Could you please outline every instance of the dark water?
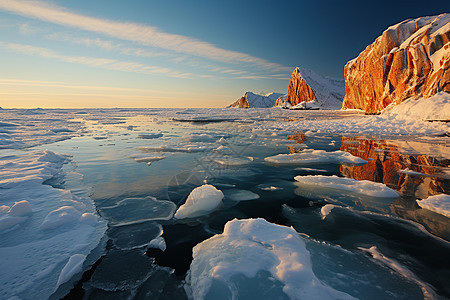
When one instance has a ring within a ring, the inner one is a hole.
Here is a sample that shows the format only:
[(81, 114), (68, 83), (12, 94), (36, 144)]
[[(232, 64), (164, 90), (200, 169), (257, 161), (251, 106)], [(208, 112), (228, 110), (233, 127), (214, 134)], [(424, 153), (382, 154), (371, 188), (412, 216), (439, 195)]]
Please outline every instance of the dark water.
[[(316, 275), (329, 285), (359, 298), (374, 299), (397, 297), (401, 299), (423, 299), (425, 286), (434, 290), (435, 296), (450, 297), (450, 245), (450, 221), (446, 217), (419, 207), (415, 200), (442, 193), (450, 194), (448, 167), (450, 163), (439, 147), (408, 140), (385, 140), (351, 136), (325, 135), (305, 136), (302, 132), (275, 135), (255, 134), (250, 125), (228, 122), (206, 123), (167, 122), (158, 124), (143, 120), (128, 120), (129, 124), (93, 126), (92, 134), (54, 144), (50, 150), (73, 154), (80, 173), (84, 174), (84, 183), (94, 188), (92, 196), (99, 213), (110, 222), (101, 259), (94, 264), (66, 297), (92, 299), (186, 299), (184, 280), (192, 259), (192, 247), (215, 234), (221, 234), (225, 223), (235, 218), (263, 218), (270, 222), (294, 227), (298, 232), (308, 236), (308, 246)], [(366, 196), (330, 194), (325, 190), (307, 194), (297, 193), (293, 178), (298, 175), (337, 175), (356, 179), (380, 182), (399, 192), (400, 197), (393, 199), (374, 199)], [(182, 205), (191, 191), (204, 183), (212, 184), (225, 193), (224, 206), (210, 215), (188, 220), (165, 219), (152, 208), (139, 206), (140, 200), (130, 201), (125, 199), (143, 199), (149, 196), (157, 198), (155, 203), (170, 211), (170, 202), (177, 206)], [(264, 157), (278, 154), (300, 151), (303, 144), (312, 149), (347, 151), (368, 161), (364, 166), (329, 164), (275, 167), (264, 163)], [(227, 199), (227, 193), (236, 189), (249, 190), (261, 196), (258, 200), (237, 202)], [(412, 273), (405, 273), (377, 261), (365, 250), (374, 247), (385, 256)], [(250, 163), (236, 166), (219, 165), (216, 161), (224, 157), (251, 158)], [(147, 248), (147, 243), (162, 234), (167, 249)], [(149, 165), (135, 162), (134, 157), (168, 156)], [(325, 219), (320, 213), (321, 207), (328, 203), (337, 203), (343, 208), (335, 208)], [(173, 150), (142, 152), (139, 147), (156, 147), (167, 145)], [(125, 200), (128, 206), (116, 213), (110, 207), (116, 207)], [(186, 135), (192, 133), (212, 135), (189, 140)], [(149, 133), (163, 134), (155, 139), (140, 138)], [(128, 225), (116, 226), (120, 220), (128, 221), (135, 220)], [(406, 168), (423, 174), (400, 173)], [(215, 150), (221, 145), (227, 147), (226, 152)], [(341, 282), (340, 275), (353, 283)], [(197, 153), (198, 146), (207, 147)], [(180, 151), (190, 146), (190, 152)]]

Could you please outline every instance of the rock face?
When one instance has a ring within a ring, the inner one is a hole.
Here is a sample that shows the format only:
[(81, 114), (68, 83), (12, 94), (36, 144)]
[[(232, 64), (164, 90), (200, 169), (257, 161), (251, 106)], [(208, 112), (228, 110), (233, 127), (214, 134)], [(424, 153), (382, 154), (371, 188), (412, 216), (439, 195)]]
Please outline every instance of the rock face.
[(310, 70), (297, 68), (292, 73), (289, 84), (286, 99), (278, 99), (275, 105), (278, 106), (288, 107), (297, 105), (303, 102), (310, 102), (315, 101), (318, 106), (323, 109), (340, 109), (342, 105), (342, 101), (345, 94), (344, 81), (342, 80), (321, 76)]
[(250, 92), (246, 92), (243, 96), (230, 105), (229, 107), (246, 108), (266, 108), (273, 107), (277, 99), (285, 95), (273, 92), (265, 95), (260, 95)]
[(378, 113), (391, 103), (397, 104), (411, 97), (430, 97), (441, 91), (450, 92), (450, 14), (442, 14), (437, 16), (419, 18), (406, 20), (389, 28), (360, 54), (357, 58), (347, 63), (344, 70), (346, 93), (342, 109), (361, 109), (369, 113)]

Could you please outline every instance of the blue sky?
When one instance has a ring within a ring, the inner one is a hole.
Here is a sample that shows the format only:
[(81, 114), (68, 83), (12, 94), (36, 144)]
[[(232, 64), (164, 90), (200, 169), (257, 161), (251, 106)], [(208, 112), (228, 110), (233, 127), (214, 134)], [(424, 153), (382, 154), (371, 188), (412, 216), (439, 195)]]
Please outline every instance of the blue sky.
[(248, 90), (259, 93), (286, 92), (290, 74), (296, 66), (312, 69), (319, 74), (342, 78), (345, 63), (356, 56), (389, 26), (408, 18), (437, 14), (450, 11), (449, 1), (378, 1), (371, 3), (360, 1), (146, 1), (77, 0), (44, 1), (0, 0), (0, 107), (222, 107), (232, 102)]

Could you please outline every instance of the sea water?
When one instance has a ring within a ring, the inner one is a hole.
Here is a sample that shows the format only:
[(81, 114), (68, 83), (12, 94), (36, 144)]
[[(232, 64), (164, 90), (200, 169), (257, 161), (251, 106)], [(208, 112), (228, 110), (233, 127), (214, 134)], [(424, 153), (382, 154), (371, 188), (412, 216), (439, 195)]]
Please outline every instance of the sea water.
[[(293, 227), (305, 240), (306, 249), (310, 252), (313, 273), (327, 286), (357, 298), (370, 299), (396, 298), (405, 299), (421, 299), (425, 297), (450, 296), (449, 286), (450, 272), (449, 256), (450, 223), (447, 217), (418, 207), (416, 200), (440, 193), (449, 194), (448, 159), (442, 146), (415, 141), (413, 137), (387, 138), (354, 135), (347, 136), (299, 131), (255, 130), (253, 121), (218, 118), (212, 120), (187, 118), (181, 113), (171, 120), (138, 115), (108, 122), (88, 121), (84, 136), (35, 147), (73, 155), (77, 172), (83, 174), (83, 185), (90, 187), (97, 211), (108, 223), (105, 242), (98, 247), (102, 257), (93, 264), (67, 295), (67, 286), (54, 294), (55, 299), (64, 296), (91, 299), (142, 299), (156, 297), (163, 299), (183, 299), (192, 293), (190, 270), (193, 247), (211, 237), (222, 233), (226, 223), (234, 219), (263, 218), (271, 223)], [(352, 191), (335, 190), (330, 183), (313, 187), (299, 184), (293, 177), (300, 176), (334, 176), (382, 183), (387, 187), (398, 192), (398, 197), (375, 197)], [(192, 190), (204, 184), (213, 185), (224, 193), (223, 205), (209, 214), (190, 219), (177, 220), (171, 217), (176, 209), (183, 204)], [(280, 154), (298, 153), (306, 150), (345, 151), (368, 162), (364, 165), (334, 163), (325, 159), (306, 164), (272, 165), (263, 159)], [(282, 291), (283, 284), (265, 270), (253, 279), (238, 274), (239, 298), (249, 298), (264, 285), (273, 297), (287, 297)], [(61, 174), (45, 183), (64, 189), (70, 179)]]

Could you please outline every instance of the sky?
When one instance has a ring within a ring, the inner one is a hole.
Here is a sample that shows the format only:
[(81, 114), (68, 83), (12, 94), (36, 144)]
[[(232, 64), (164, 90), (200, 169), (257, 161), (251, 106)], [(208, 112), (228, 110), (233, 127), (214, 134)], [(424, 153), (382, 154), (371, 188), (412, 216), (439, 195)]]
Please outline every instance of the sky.
[(290, 75), (296, 66), (313, 70), (319, 74), (343, 79), (343, 70), (346, 62), (356, 57), (388, 27), (407, 19), (450, 12), (450, 1), (371, 1), (283, 1), (248, 1), (236, 0), (220, 1), (130, 0), (126, 1), (106, 0), (62, 0), (44, 1), (0, 0), (0, 107), (7, 108), (176, 107), (223, 107), (235, 101), (247, 91), (263, 94), (274, 92), (286, 93)]

